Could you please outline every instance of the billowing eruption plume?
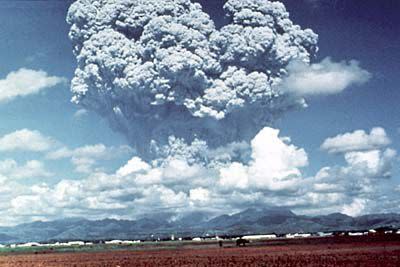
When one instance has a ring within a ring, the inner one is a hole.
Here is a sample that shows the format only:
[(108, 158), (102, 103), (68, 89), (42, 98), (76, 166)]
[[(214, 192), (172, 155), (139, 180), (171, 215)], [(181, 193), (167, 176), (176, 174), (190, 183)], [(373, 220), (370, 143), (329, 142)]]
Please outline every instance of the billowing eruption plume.
[(290, 61), (295, 60), (308, 63), (316, 51), (317, 35), (308, 29), (304, 30), (293, 24), (283, 4), (264, 0), (228, 0), (224, 7), (230, 23), (217, 30), (213, 21), (202, 9), (201, 5), (187, 0), (78, 0), (70, 7), (67, 20), (71, 27), (70, 34), (78, 64), (72, 84), (73, 101), (106, 117), (116, 129), (123, 132), (144, 158), (148, 157), (151, 142), (160, 146), (167, 145), (170, 135), (189, 143), (196, 139), (203, 140), (212, 148), (235, 141), (250, 140), (261, 129), (286, 110), (303, 105), (301, 99), (290, 96), (278, 89), (282, 79), (287, 73), (286, 68)]

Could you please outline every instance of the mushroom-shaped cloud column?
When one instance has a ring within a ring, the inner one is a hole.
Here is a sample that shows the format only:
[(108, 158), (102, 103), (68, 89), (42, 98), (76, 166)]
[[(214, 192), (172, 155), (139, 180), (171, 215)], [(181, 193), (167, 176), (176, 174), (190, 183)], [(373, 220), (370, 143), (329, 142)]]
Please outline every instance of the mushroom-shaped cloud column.
[(293, 60), (309, 63), (316, 51), (317, 35), (310, 29), (303, 30), (289, 19), (289, 15), (282, 3), (265, 0), (228, 0), (223, 7), (230, 21), (218, 30), (209, 15), (204, 12), (200, 4), (185, 0), (77, 0), (69, 9), (67, 20), (71, 26), (70, 35), (78, 65), (72, 83), (73, 102), (94, 111), (108, 119), (113, 127), (124, 134), (143, 158), (151, 158), (151, 144), (161, 147), (168, 144), (169, 137), (173, 136), (189, 143), (196, 139), (204, 140), (211, 147), (217, 147), (231, 142), (251, 140), (259, 130), (268, 125), (278, 116), (290, 109), (304, 105), (301, 99), (289, 95), (278, 88), (287, 71), (287, 65)]

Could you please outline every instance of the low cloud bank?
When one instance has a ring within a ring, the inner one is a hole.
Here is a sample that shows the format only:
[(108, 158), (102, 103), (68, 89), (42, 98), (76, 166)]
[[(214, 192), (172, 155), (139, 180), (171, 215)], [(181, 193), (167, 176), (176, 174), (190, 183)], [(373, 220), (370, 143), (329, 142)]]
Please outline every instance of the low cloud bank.
[[(226, 153), (224, 157), (216, 157), (212, 149), (208, 149), (207, 161), (197, 159), (192, 155), (204, 150), (202, 145), (191, 147), (180, 143), (181, 154), (173, 153), (159, 160), (147, 161), (135, 156), (114, 172), (94, 171), (81, 180), (63, 180), (54, 185), (38, 184), (30, 187), (16, 186), (15, 181), (0, 172), (0, 182), (3, 192), (1, 196), (3, 208), (0, 213), (8, 216), (10, 221), (20, 218), (45, 219), (78, 216), (85, 216), (89, 218), (134, 218), (150, 212), (178, 212), (183, 214), (193, 211), (201, 211), (218, 214), (237, 211), (250, 206), (283, 206), (288, 207), (299, 213), (310, 214), (317, 214), (341, 211), (349, 215), (357, 215), (370, 212), (377, 212), (376, 208), (391, 204), (397, 200), (390, 198), (381, 201), (382, 194), (389, 192), (385, 187), (391, 175), (392, 165), (396, 158), (396, 150), (384, 147), (379, 149), (347, 151), (343, 155), (345, 161), (344, 165), (335, 165), (323, 167), (313, 176), (304, 175), (304, 168), (308, 165), (309, 159), (306, 151), (292, 144), (290, 138), (281, 136), (276, 128), (264, 127), (248, 145), (233, 146), (249, 156), (244, 160), (237, 157), (237, 151), (230, 146), (217, 148)], [(72, 150), (62, 155), (71, 157), (87, 153), (93, 154), (97, 149), (88, 148)], [(35, 211), (31, 207), (31, 200), (35, 201)], [(60, 152), (53, 160), (62, 156)]]

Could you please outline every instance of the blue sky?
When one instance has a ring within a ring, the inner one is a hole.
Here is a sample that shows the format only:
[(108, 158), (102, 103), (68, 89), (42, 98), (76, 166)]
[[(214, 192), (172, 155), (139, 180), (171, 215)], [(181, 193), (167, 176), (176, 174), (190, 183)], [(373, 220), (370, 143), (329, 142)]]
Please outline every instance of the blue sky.
[[(36, 95), (5, 102), (0, 105), (2, 126), (0, 128), (0, 134), (3, 135), (24, 128), (36, 130), (54, 138), (71, 147), (77, 147), (89, 144), (103, 143), (110, 146), (123, 144), (126, 142), (123, 137), (111, 130), (105, 121), (101, 120), (94, 114), (89, 114), (83, 119), (75, 119), (74, 114), (80, 108), (70, 102), (69, 81), (73, 75), (76, 62), (73, 56), (70, 42), (68, 38), (69, 27), (65, 21), (66, 13), (70, 2), (66, 1), (3, 1), (1, 11), (1, 31), (2, 39), (7, 41), (2, 42), (0, 51), (3, 62), (1, 69), (1, 77), (5, 77), (9, 73), (24, 67), (35, 70), (44, 70), (50, 75), (67, 78), (66, 82), (56, 85), (50, 90), (43, 91)], [(69, 167), (62, 163), (55, 163), (63, 165), (54, 167), (58, 177), (51, 181), (56, 182), (60, 179), (70, 177)], [(24, 153), (14, 153), (9, 156), (18, 159), (25, 159), (38, 156)], [(58, 167), (62, 168), (62, 172), (58, 172)]]
[[(317, 153), (321, 142), (328, 136), (333, 136), (338, 133), (351, 131), (357, 129), (370, 129), (375, 126), (383, 126), (393, 138), (394, 144), (398, 149), (395, 136), (399, 136), (400, 110), (397, 103), (400, 98), (398, 69), (399, 65), (400, 52), (398, 48), (400, 47), (400, 19), (397, 14), (400, 7), (400, 3), (391, 0), (380, 2), (369, 0), (360, 2), (355, 0), (345, 1), (311, 0), (307, 1), (285, 0), (283, 2), (290, 13), (291, 19), (303, 27), (311, 28), (319, 35), (317, 61), (330, 56), (334, 61), (350, 60), (354, 59), (359, 61), (362, 67), (370, 72), (374, 76), (369, 82), (360, 86), (353, 86), (339, 94), (308, 99), (309, 107), (303, 110), (290, 113), (279, 122), (279, 126), (286, 135), (291, 136), (295, 143), (301, 144)], [(199, 1), (211, 15), (215, 13), (216, 17), (223, 18), (222, 6), (225, 1)], [(323, 155), (317, 154), (316, 161)]]
[[(306, 142), (307, 146), (318, 146), (315, 140), (321, 140), (325, 137), (335, 135), (335, 132), (344, 132), (354, 129), (369, 129), (375, 126), (383, 126), (392, 137), (395, 147), (400, 146), (396, 142), (400, 120), (400, 110), (396, 104), (400, 96), (398, 88), (399, 80), (397, 73), (400, 51), (396, 48), (400, 46), (399, 27), (400, 21), (396, 13), (400, 4), (396, 1), (385, 1), (381, 3), (371, 1), (314, 1), (317, 5), (313, 8), (295, 1), (287, 1), (287, 7), (291, 13), (292, 18), (301, 25), (312, 28), (319, 34), (319, 59), (329, 56), (338, 61), (342, 60), (357, 59), (363, 67), (372, 73), (373, 77), (369, 82), (361, 86), (352, 87), (340, 94), (327, 97), (321, 97), (310, 100), (309, 108), (301, 112), (296, 112), (286, 117), (282, 123), (283, 127), (288, 129), (290, 136), (302, 138), (299, 142)], [(314, 130), (312, 134), (300, 135), (291, 134), (302, 125), (310, 125)]]
[[(155, 207), (181, 207), (187, 197), (193, 210), (197, 208), (217, 212), (222, 206), (234, 211), (243, 207), (230, 201), (234, 197), (221, 193), (226, 201), (210, 204), (207, 199), (216, 192), (210, 192), (205, 184), (200, 186), (195, 182), (184, 189), (153, 183), (153, 187), (139, 188), (146, 195), (141, 199), (132, 197), (128, 204), (110, 196), (116, 189), (107, 191), (111, 184), (104, 185), (101, 176), (109, 182), (118, 181), (121, 188), (130, 183), (128, 178), (121, 178), (117, 172), (122, 166), (132, 168), (127, 162), (133, 157), (131, 163), (141, 167), (149, 182), (153, 180), (152, 172), (162, 171), (168, 181), (168, 171), (190, 169), (196, 178), (187, 176), (181, 179), (196, 181), (201, 175), (212, 176), (222, 171), (195, 166), (187, 166), (179, 160), (161, 167), (139, 160), (133, 149), (127, 147), (130, 143), (122, 133), (113, 130), (107, 121), (92, 111), (81, 111), (82, 107), (71, 102), (70, 82), (74, 75), (76, 61), (68, 35), (71, 26), (66, 23), (67, 9), (73, 1), (50, 1), (2, 1), (0, 9), (0, 80), (6, 80), (8, 75), (21, 69), (42, 70), (49, 77), (57, 77), (55, 84), (25, 96), (19, 96), (0, 102), (0, 138), (23, 129), (39, 132), (41, 136), (52, 139), (52, 148), (34, 151), (27, 149), (3, 149), (0, 153), (0, 162), (13, 161), (19, 166), (14, 167), (14, 175), (10, 170), (0, 173), (5, 181), (0, 180), (0, 190), (16, 183), (20, 188), (5, 198), (6, 205), (0, 206), (0, 213), (7, 218), (0, 222), (4, 225), (39, 219), (43, 220), (87, 214), (91, 218), (113, 217), (120, 218), (132, 218)], [(288, 112), (270, 126), (281, 131), (279, 136), (289, 136), (297, 150), (281, 145), (273, 132), (264, 132), (260, 137), (276, 139), (282, 149), (282, 155), (295, 154), (297, 159), (303, 157), (301, 147), (306, 152), (308, 164), (300, 161), (291, 167), (291, 172), (301, 170), (302, 176), (313, 187), (311, 179), (315, 178), (322, 167), (329, 166), (340, 170), (329, 176), (341, 176), (344, 180), (352, 170), (344, 158), (353, 156), (360, 151), (379, 150), (382, 162), (386, 150), (400, 151), (400, 109), (398, 105), (400, 97), (399, 84), (400, 32), (398, 12), (400, 5), (398, 1), (368, 1), (284, 0), (292, 21), (304, 28), (310, 28), (319, 35), (317, 56), (312, 62), (317, 64), (329, 56), (333, 62), (356, 60), (360, 63), (360, 68), (369, 72), (372, 78), (358, 85), (351, 84), (339, 92), (327, 95), (321, 94), (306, 96), (308, 108)], [(362, 207), (363, 212), (392, 211), (389, 206), (396, 202), (398, 191), (392, 190), (400, 185), (399, 156), (389, 156), (391, 168), (385, 166), (377, 172), (389, 171), (392, 178), (375, 178), (365, 183), (372, 184), (384, 184), (382, 191), (374, 192), (369, 200), (365, 200), (366, 192), (350, 199), (348, 195), (337, 203), (326, 199), (326, 207), (303, 202), (294, 204), (290, 201), (284, 204), (301, 213), (325, 213), (337, 210), (357, 215), (353, 210)], [(382, 127), (385, 132), (383, 139), (390, 139), (390, 143), (381, 140), (367, 148), (339, 153), (329, 153), (320, 147), (327, 138), (364, 129), (367, 135), (375, 127)], [(51, 206), (48, 199), (41, 199), (40, 194), (53, 195), (62, 181), (72, 188), (72, 181), (87, 181), (78, 188), (98, 184), (107, 199), (96, 199), (92, 196), (69, 196), (68, 201), (63, 198), (57, 206)], [(253, 200), (260, 194), (275, 192), (273, 186), (259, 192), (250, 186), (246, 192), (240, 183), (226, 182), (222, 177), (219, 183), (245, 199), (253, 199), (248, 203), (278, 203), (290, 190), (279, 193), (271, 199)], [(218, 27), (226, 24), (223, 14), (222, 6), (225, 1), (204, 1), (199, 1), (214, 20)], [(35, 175), (17, 175), (15, 171), (21, 168), (30, 161), (42, 162)], [(339, 192), (311, 193), (313, 199), (338, 198)], [(26, 212), (25, 204), (32, 200), (41, 202), (37, 210)], [(369, 203), (383, 198), (390, 198), (384, 206)], [(140, 194), (133, 189), (119, 199)], [(131, 211), (132, 205), (136, 207), (142, 203), (147, 209)], [(153, 191), (163, 196), (161, 200), (151, 196)], [(307, 188), (295, 195), (307, 193)], [(231, 166), (224, 166), (225, 170), (232, 170)], [(86, 164), (86, 170), (78, 169)], [(368, 178), (362, 177), (360, 183)], [(232, 171), (240, 172), (241, 168)]]
[[(69, 27), (65, 21), (66, 14), (70, 1), (4, 1), (0, 10), (2, 26), (2, 39), (7, 41), (1, 43), (1, 56), (6, 64), (2, 64), (1, 73), (3, 78), (10, 72), (23, 68), (43, 70), (54, 76), (72, 78), (76, 63), (73, 56), (70, 42), (68, 38)], [(25, 128), (35, 128), (63, 140), (66, 144), (81, 145), (102, 140), (116, 140), (117, 138), (110, 129), (94, 118), (87, 123), (81, 123), (74, 120), (72, 116), (79, 108), (69, 102), (71, 97), (68, 82), (58, 86), (55, 90), (48, 90), (41, 95), (27, 99), (22, 98), (12, 102), (2, 104), (2, 121), (7, 121), (2, 128), (2, 133), (8, 132), (12, 129)], [(100, 127), (102, 131), (92, 131)], [(18, 113), (18, 119), (13, 117)]]

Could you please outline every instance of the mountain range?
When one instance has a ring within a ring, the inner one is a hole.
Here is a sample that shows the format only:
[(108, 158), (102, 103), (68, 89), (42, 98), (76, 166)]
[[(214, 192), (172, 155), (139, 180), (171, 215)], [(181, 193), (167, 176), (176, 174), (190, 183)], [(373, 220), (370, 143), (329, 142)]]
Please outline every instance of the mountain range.
[(46, 222), (40, 221), (9, 227), (0, 227), (0, 244), (18, 243), (34, 241), (39, 242), (76, 240), (95, 240), (128, 239), (132, 240), (141, 239), (149, 240), (159, 238), (163, 239), (168, 238), (173, 234), (177, 237), (193, 237), (197, 236), (262, 234), (271, 233), (281, 234), (290, 233), (312, 233), (324, 231), (348, 231), (365, 230), (384, 227), (400, 228), (400, 214), (375, 214), (352, 217), (339, 213), (317, 216), (297, 215), (288, 209), (280, 208), (251, 208), (232, 215), (223, 215), (216, 217), (212, 217), (206, 212), (193, 212), (180, 217), (179, 214), (167, 213), (147, 216), (137, 220), (118, 220), (114, 219), (90, 220), (79, 218), (72, 218)]

